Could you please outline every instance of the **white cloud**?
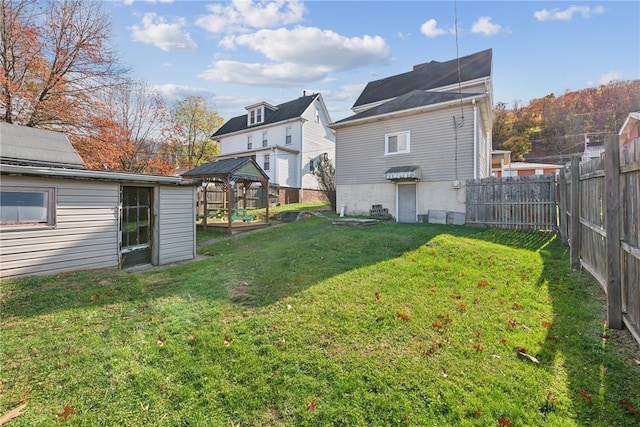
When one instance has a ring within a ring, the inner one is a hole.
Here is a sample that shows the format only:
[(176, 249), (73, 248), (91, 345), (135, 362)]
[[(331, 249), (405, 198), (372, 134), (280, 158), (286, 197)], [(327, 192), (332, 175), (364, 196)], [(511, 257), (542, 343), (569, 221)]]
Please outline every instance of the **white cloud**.
[(477, 34), (482, 34), (488, 36), (496, 34), (506, 30), (502, 26), (498, 24), (494, 24), (491, 17), (483, 16), (472, 24), (471, 32)]
[(244, 32), (252, 29), (267, 28), (296, 23), (302, 21), (305, 10), (303, 3), (298, 0), (282, 0), (270, 1), (260, 0), (256, 1), (250, 0), (234, 0), (230, 3), (207, 5), (208, 14), (197, 19), (195, 23), (212, 33)]
[(235, 83), (255, 86), (278, 87), (287, 87), (300, 84), (314, 82), (322, 79), (326, 76), (327, 70), (319, 69), (312, 69), (306, 66), (292, 63), (262, 64), (264, 63), (243, 63), (236, 61), (223, 60), (213, 63), (210, 67), (198, 76), (206, 80), (210, 80), (219, 81), (227, 83)]
[(215, 94), (211, 90), (202, 88), (187, 86), (172, 84), (166, 84), (162, 85), (157, 85), (153, 88), (158, 91), (169, 104), (182, 100), (189, 96), (200, 96), (207, 100), (212, 100)]
[(183, 31), (183, 27), (187, 24), (183, 18), (177, 18), (171, 23), (166, 22), (165, 18), (153, 13), (146, 13), (143, 17), (140, 25), (134, 25), (130, 27), (132, 40), (155, 46), (165, 51), (176, 49), (196, 50), (197, 45), (191, 38), (189, 33)]
[(322, 72), (347, 70), (364, 65), (384, 62), (389, 54), (389, 47), (383, 38), (376, 36), (353, 37), (349, 38), (329, 30), (323, 30), (313, 27), (299, 27), (293, 29), (261, 30), (255, 33), (236, 36), (228, 36), (221, 41), (221, 45), (229, 48), (237, 46), (243, 46), (259, 52), (272, 61), (287, 63), (297, 66), (311, 67)]
[(437, 27), (437, 21), (434, 19), (430, 19), (421, 25), (420, 31), (425, 35), (430, 38), (434, 38), (438, 36), (450, 34), (453, 32), (451, 29), (447, 30)]
[[(174, 0), (145, 0), (145, 2), (153, 4), (160, 3), (173, 3)], [(123, 0), (123, 4), (127, 6), (132, 6), (135, 0)]]
[(534, 17), (540, 21), (555, 20), (568, 21), (572, 19), (574, 15), (578, 14), (585, 18), (590, 18), (596, 15), (604, 12), (604, 7), (599, 5), (594, 7), (588, 6), (579, 6), (573, 5), (564, 10), (554, 9), (550, 10), (544, 9), (534, 12)]
[(608, 73), (601, 76), (600, 75), (599, 81), (599, 85), (606, 85), (612, 82), (616, 81), (620, 81), (622, 76), (621, 73), (616, 71), (613, 71)]

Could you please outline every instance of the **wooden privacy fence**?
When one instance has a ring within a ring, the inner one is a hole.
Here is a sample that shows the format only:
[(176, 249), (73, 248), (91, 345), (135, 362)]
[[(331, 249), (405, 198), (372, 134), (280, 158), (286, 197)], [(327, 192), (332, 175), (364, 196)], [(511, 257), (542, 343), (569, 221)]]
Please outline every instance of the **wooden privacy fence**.
[(556, 181), (555, 175), (539, 175), (535, 176), (507, 177), (497, 177), (466, 180), (466, 224), (471, 225), (509, 229), (544, 230), (556, 231), (558, 226), (557, 218)]
[(605, 142), (605, 151), (602, 157), (581, 163), (579, 157), (574, 157), (569, 166), (562, 169), (559, 180), (560, 234), (564, 242), (570, 245), (571, 263), (576, 268), (584, 268), (598, 281), (607, 294), (607, 323), (610, 328), (619, 329), (626, 325), (636, 340), (640, 343), (640, 139), (620, 147), (617, 135), (609, 135)]

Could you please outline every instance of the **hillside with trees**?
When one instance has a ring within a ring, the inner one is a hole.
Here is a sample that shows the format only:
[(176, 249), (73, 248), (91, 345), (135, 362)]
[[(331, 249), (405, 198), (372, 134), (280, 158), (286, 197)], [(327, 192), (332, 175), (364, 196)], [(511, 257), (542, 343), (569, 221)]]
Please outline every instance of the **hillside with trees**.
[(497, 104), (494, 112), (493, 149), (512, 150), (512, 160), (533, 162), (562, 164), (568, 161), (572, 154), (582, 153), (586, 145), (590, 147), (604, 145), (604, 136), (617, 133), (631, 111), (640, 111), (640, 79), (630, 81), (614, 82), (598, 87), (569, 92), (557, 97), (553, 94), (532, 101), (526, 106), (516, 105), (511, 109), (507, 109), (504, 103)]

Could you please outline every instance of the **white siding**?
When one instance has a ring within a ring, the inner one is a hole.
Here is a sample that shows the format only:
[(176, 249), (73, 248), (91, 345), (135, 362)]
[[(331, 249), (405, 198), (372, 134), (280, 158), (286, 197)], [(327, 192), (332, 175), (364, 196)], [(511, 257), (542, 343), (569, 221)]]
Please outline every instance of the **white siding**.
[(33, 275), (52, 274), (60, 272), (92, 268), (118, 268), (118, 219), (119, 183), (26, 177), (2, 176), (2, 185), (7, 186), (39, 188), (55, 188), (56, 219), (54, 228), (13, 228), (3, 227), (0, 236), (0, 278)]
[[(329, 128), (330, 120), (322, 102), (316, 99), (307, 109), (303, 115), (306, 120), (303, 126), (303, 138), (304, 142), (301, 154), (301, 174), (302, 180), (300, 188), (309, 189), (319, 189), (317, 179), (310, 170), (310, 160), (313, 160), (316, 164), (322, 154), (327, 153), (330, 159), (335, 159), (335, 137), (333, 131)], [(319, 113), (319, 122), (315, 121), (316, 113), (316, 109)]]
[(194, 187), (186, 186), (161, 186), (159, 190), (159, 209), (158, 216), (159, 238), (159, 265), (191, 259), (195, 258), (195, 213), (196, 193)]

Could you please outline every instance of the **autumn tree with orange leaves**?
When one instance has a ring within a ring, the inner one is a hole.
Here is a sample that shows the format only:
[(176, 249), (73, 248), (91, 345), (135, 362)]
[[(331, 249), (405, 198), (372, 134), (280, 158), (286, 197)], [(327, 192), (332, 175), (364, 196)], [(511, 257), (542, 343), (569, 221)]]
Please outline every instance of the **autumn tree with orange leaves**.
[(21, 125), (66, 132), (88, 168), (159, 174), (173, 173), (174, 168), (160, 157), (163, 128), (170, 120), (161, 97), (146, 86), (128, 80), (124, 69), (119, 66), (115, 52), (109, 45), (111, 33), (111, 22), (100, 1), (86, 0), (37, 1), (33, 0), (0, 0), (0, 61), (2, 68), (0, 75), (0, 120)]
[(169, 113), (160, 94), (144, 82), (128, 81), (116, 86), (110, 87), (103, 92), (99, 99), (94, 100), (95, 105), (102, 111), (101, 115), (93, 116), (86, 132), (72, 137), (73, 144), (85, 161), (88, 168), (166, 175), (175, 173), (175, 167), (160, 155), (163, 149), (171, 124)]

